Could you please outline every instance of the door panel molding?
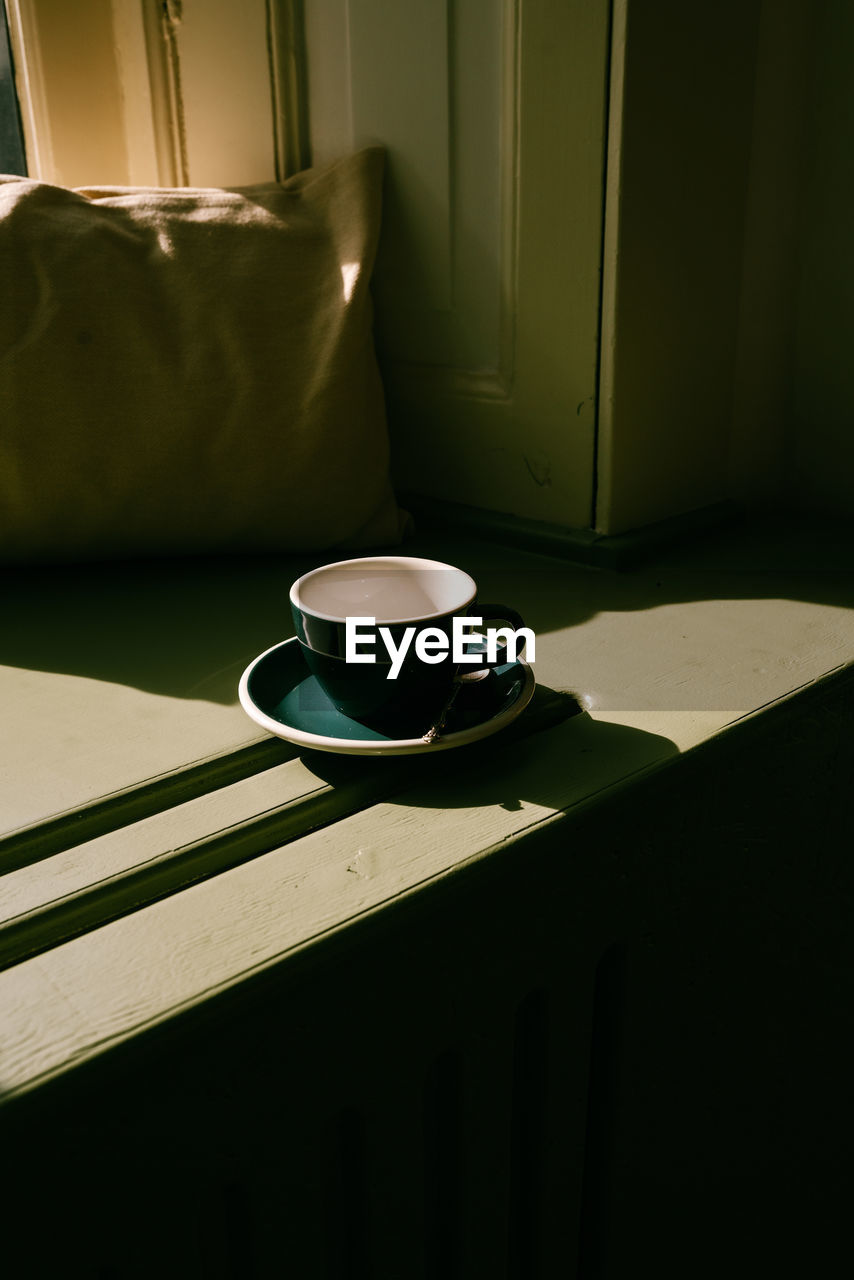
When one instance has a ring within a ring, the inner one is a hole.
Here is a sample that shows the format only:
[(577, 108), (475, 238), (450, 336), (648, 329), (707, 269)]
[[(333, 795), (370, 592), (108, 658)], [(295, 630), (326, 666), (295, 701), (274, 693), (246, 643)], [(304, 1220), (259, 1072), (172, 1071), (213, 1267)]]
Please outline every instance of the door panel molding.
[(312, 159), (317, 164), (364, 145), (381, 143), (388, 149), (388, 180), (383, 235), (374, 283), (378, 344), (387, 391), (398, 486), (427, 495), (579, 528), (592, 523), (605, 125), (610, 7), (604, 0), (451, 0), (441, 5), (427, 0), (391, 8), (381, 0), (331, 0), (305, 10)]

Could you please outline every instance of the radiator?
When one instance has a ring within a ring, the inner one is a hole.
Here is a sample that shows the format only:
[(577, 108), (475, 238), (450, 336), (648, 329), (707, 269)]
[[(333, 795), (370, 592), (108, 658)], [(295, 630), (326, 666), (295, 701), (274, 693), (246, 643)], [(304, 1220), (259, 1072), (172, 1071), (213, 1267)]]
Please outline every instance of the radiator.
[(854, 1145), (854, 970), (851, 685), (791, 703), (562, 822), (552, 823), (308, 947), (0, 1109), (1, 1264), (11, 1278), (259, 1280), (564, 1280), (835, 1275), (839, 1258), (850, 1257), (851, 1150)]

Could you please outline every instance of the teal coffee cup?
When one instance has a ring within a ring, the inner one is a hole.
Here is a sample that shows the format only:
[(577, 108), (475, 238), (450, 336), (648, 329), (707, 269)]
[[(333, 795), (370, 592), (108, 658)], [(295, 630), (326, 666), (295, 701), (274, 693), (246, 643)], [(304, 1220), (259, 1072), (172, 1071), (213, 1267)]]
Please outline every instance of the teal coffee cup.
[(478, 604), (475, 579), (459, 568), (433, 560), (400, 556), (378, 556), (334, 562), (304, 574), (291, 587), (290, 598), (297, 639), (310, 672), (337, 709), (350, 718), (398, 737), (422, 736), (441, 716), (458, 680), (487, 677), (489, 670), (516, 658), (516, 645), (531, 636), (518, 613), (504, 604)]

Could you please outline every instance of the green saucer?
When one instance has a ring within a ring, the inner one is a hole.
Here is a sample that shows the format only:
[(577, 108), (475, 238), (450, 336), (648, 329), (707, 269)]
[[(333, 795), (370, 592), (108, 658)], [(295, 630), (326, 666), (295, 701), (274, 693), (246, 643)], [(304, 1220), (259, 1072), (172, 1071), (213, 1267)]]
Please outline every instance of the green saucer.
[[(258, 656), (245, 670), (238, 685), (241, 705), (254, 722), (273, 734), (299, 746), (336, 753), (363, 755), (397, 755), (433, 752), (470, 743), (498, 732), (520, 714), (533, 696), (535, 682), (532, 668), (522, 660), (495, 668), (481, 680), (461, 683), (439, 735), (429, 740), (424, 736), (394, 739), (340, 713), (308, 670), (298, 640), (292, 639), (275, 646)], [(425, 735), (431, 726), (424, 725), (421, 733)]]

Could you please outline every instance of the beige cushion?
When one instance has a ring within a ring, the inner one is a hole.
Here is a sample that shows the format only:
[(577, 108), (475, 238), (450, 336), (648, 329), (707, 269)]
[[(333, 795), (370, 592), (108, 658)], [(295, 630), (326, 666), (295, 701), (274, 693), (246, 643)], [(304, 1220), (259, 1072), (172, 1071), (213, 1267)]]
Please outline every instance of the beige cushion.
[(235, 549), (296, 550), (367, 546), (400, 540), (401, 520), (388, 479), (388, 445), (382, 392), (372, 342), (369, 282), (378, 235), (383, 156), (373, 148), (321, 170), (309, 170), (286, 182), (236, 190), (88, 189), (75, 192), (25, 179), (0, 179), (0, 559), (9, 561)]

